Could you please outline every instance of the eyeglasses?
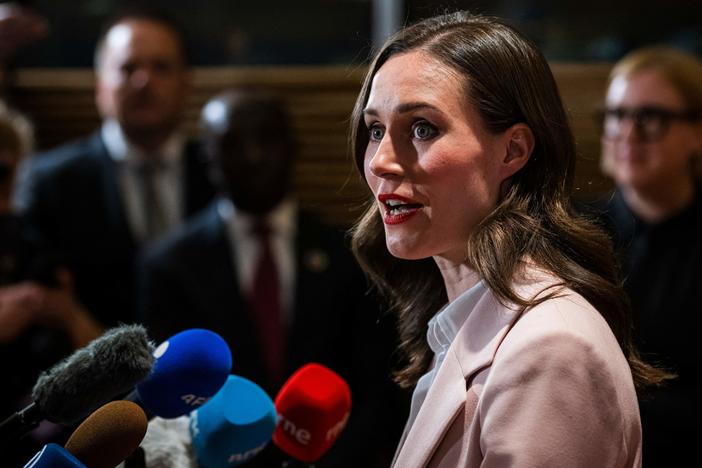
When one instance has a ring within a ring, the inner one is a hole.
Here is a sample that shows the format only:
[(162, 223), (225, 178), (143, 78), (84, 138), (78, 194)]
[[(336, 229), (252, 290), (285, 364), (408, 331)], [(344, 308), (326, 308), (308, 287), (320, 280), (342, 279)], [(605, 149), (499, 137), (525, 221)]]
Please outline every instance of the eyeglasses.
[(673, 121), (691, 122), (700, 118), (700, 114), (695, 111), (682, 111), (653, 106), (647, 106), (638, 108), (608, 108), (598, 114), (599, 125), (602, 125), (604, 138), (611, 140), (617, 140), (627, 135), (629, 131), (629, 124), (632, 123), (638, 139), (644, 142), (653, 142), (658, 141), (666, 135)]

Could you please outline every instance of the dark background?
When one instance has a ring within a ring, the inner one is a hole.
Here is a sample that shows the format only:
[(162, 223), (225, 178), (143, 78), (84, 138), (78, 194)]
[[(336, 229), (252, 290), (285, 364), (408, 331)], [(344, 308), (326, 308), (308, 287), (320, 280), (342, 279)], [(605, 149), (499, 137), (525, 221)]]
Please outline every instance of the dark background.
[[(185, 26), (191, 46), (192, 63), (197, 66), (242, 65), (308, 65), (363, 63), (369, 55), (373, 25), (373, 0), (200, 0), (152, 0), (147, 3), (165, 9)], [(702, 55), (702, 0), (396, 0), (400, 25), (446, 11), (465, 9), (478, 13), (499, 16), (533, 38), (552, 61), (614, 61), (633, 48), (652, 43), (668, 43)], [(33, 67), (91, 67), (94, 43), (103, 22), (117, 8), (125, 3), (117, 0), (30, 0), (24, 1), (46, 16), (51, 26), (50, 37), (27, 50), (18, 65)]]

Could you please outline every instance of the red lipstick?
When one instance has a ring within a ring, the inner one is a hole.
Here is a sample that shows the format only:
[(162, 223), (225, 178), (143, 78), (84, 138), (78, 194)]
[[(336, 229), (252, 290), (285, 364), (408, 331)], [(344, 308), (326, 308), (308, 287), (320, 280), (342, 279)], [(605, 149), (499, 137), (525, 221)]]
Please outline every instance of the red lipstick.
[(408, 198), (394, 194), (380, 194), (377, 199), (384, 205), (383, 220), (386, 225), (393, 225), (403, 223), (419, 212), (423, 205), (419, 204)]

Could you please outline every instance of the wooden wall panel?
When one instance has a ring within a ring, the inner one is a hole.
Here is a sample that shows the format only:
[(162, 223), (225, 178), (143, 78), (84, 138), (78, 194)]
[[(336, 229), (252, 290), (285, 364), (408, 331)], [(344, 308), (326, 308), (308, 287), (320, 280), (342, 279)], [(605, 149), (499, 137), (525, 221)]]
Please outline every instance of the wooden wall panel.
[[(362, 80), (364, 68), (328, 67), (254, 67), (250, 68), (199, 68), (193, 72), (193, 87), (185, 117), (185, 129), (196, 136), (200, 108), (208, 99), (229, 86), (241, 84), (266, 86), (282, 96), (288, 104), (299, 139), (300, 155), (296, 170), (296, 190), (302, 205), (318, 212), (330, 222), (346, 225), (358, 216), (366, 191), (355, 173), (346, 142), (349, 116)], [(100, 125), (93, 99), (93, 75), (91, 70), (27, 69), (16, 72), (12, 92), (13, 104), (28, 114), (35, 123), (38, 148), (45, 149), (89, 133)], [(599, 142), (596, 126), (591, 116), (601, 101), (610, 64), (554, 64), (553, 69), (571, 117), (578, 144), (579, 156), (576, 189), (579, 195), (590, 196), (605, 192), (612, 184), (600, 175), (598, 166)]]

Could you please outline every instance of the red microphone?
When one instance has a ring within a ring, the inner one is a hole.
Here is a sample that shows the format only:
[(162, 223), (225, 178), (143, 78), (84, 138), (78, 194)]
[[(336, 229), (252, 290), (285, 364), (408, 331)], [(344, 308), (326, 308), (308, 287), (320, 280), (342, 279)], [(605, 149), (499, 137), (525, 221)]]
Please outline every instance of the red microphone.
[(302, 367), (291, 376), (283, 386), (275, 400), (275, 405), (279, 418), (278, 424), (273, 435), (273, 442), (281, 450), (294, 459), (307, 463), (316, 461), (329, 450), (347, 423), (351, 407), (351, 394), (348, 384), (336, 373), (323, 365), (312, 363)]

